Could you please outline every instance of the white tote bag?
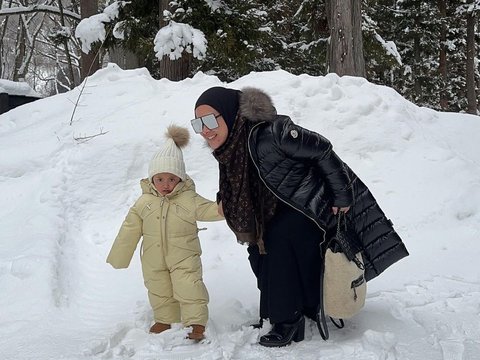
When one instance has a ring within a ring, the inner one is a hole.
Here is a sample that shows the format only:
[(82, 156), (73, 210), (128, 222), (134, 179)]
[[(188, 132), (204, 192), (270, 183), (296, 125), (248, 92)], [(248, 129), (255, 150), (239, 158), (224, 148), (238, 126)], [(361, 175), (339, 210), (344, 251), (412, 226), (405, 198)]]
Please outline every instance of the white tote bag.
[[(336, 319), (347, 319), (352, 317), (358, 313), (365, 305), (366, 291), (366, 282), (364, 276), (364, 272), (363, 261), (361, 253), (356, 253), (357, 262), (349, 261), (343, 252), (334, 252), (328, 248), (325, 255), (325, 266), (323, 284), (323, 298), (325, 314)], [(357, 265), (359, 261), (362, 265), (361, 268)]]

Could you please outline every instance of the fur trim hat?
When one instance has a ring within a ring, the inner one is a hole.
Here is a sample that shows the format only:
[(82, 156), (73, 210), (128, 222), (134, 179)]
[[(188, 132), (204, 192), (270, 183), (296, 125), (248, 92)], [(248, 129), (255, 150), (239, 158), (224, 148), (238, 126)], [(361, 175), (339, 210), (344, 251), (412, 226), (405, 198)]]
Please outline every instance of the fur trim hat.
[(170, 125), (167, 129), (166, 135), (167, 139), (162, 149), (157, 152), (150, 161), (148, 172), (149, 179), (151, 180), (154, 175), (160, 173), (170, 173), (180, 177), (183, 182), (186, 178), (185, 165), (181, 148), (185, 147), (189, 143), (190, 135), (188, 129), (186, 128), (174, 125)]

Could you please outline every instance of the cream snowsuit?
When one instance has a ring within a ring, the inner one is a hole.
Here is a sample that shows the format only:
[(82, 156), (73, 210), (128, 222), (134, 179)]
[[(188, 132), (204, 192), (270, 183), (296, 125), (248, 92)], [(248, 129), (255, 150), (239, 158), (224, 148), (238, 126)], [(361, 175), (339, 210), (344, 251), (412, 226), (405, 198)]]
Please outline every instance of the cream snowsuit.
[(202, 279), (201, 250), (196, 221), (212, 221), (224, 219), (218, 213), (218, 204), (202, 197), (195, 192), (194, 182), (187, 176), (186, 180), (177, 184), (173, 191), (165, 196), (159, 194), (148, 179), (140, 180), (143, 193), (130, 209), (121, 227), (106, 261), (116, 268), (127, 268), (139, 241), (142, 236), (141, 258), (144, 280), (150, 303), (153, 309), (155, 322), (167, 324), (182, 322), (186, 327), (195, 324), (206, 326), (208, 318), (208, 293)]

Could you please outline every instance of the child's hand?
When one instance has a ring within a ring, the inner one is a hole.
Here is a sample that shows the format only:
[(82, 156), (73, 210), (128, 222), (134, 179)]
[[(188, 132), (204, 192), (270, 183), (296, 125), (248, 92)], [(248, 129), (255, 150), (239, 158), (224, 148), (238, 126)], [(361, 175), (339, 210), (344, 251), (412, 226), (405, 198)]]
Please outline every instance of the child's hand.
[(218, 205), (218, 210), (219, 216), (220, 214), (223, 218), (224, 216), (222, 201), (220, 201)]

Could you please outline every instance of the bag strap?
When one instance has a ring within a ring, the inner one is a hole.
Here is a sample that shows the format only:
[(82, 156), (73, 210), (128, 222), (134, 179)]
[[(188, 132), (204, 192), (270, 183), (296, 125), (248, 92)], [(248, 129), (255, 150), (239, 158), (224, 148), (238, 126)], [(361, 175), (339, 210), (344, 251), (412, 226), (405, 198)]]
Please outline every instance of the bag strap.
[[(328, 340), (329, 336), (329, 332), (326, 318), (324, 310), (323, 293), (324, 265), (324, 261), (320, 272), (320, 300), (319, 305), (316, 316), (316, 323), (320, 334), (323, 340)], [(345, 324), (343, 319), (338, 319), (338, 324), (336, 320), (329, 316), (330, 321), (339, 329), (344, 328)]]
[(338, 328), (340, 329), (344, 328), (345, 324), (343, 319), (338, 319), (339, 322), (337, 324), (336, 320), (331, 317), (330, 318), (331, 322)]
[[(323, 340), (327, 340), (329, 337), (329, 332), (326, 318), (324, 309), (323, 292), (324, 277), (325, 267), (325, 257), (320, 246), (320, 254), (323, 259), (322, 264), (320, 268), (320, 296), (319, 307), (317, 311), (316, 318), (316, 323), (320, 334)], [(341, 231), (341, 227), (342, 213), (343, 215), (343, 222), (346, 229), (346, 216), (343, 211), (339, 211), (337, 222), (337, 235)], [(338, 323), (331, 317), (329, 317), (331, 322), (339, 329), (344, 328), (344, 319), (338, 319)]]
[(320, 271), (320, 296), (319, 307), (317, 311), (316, 318), (316, 323), (320, 334), (323, 340), (327, 340), (329, 337), (329, 333), (324, 310), (323, 291), (324, 277), (325, 261), (325, 257), (324, 257), (321, 249), (320, 247), (321, 256), (323, 260)]

